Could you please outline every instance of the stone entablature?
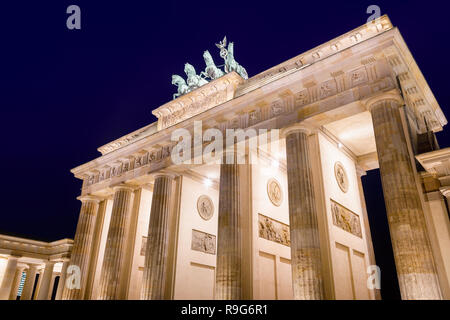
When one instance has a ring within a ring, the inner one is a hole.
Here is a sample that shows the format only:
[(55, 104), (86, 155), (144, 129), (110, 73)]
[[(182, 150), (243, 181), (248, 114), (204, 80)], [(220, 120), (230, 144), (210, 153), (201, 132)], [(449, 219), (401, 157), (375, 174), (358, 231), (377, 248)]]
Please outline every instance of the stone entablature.
[[(271, 120), (271, 123), (264, 123), (265, 129), (277, 129), (295, 123), (300, 119), (305, 119), (350, 103), (355, 102), (384, 90), (396, 89), (395, 82), (392, 77), (388, 76), (374, 81), (367, 79), (358, 86), (339, 93), (337, 87), (327, 82), (323, 84), (316, 85), (305, 92), (306, 99), (297, 99), (292, 93), (288, 92), (280, 96), (273, 97), (274, 100), (269, 103), (258, 103), (249, 110), (233, 116), (212, 126), (225, 133), (226, 129), (233, 128), (257, 128), (259, 124)], [(135, 178), (167, 167), (172, 164), (170, 156), (175, 143), (167, 141), (167, 145), (162, 146), (146, 140), (145, 147), (129, 156), (120, 158), (100, 169), (96, 169), (86, 176), (82, 194), (87, 194), (120, 182)], [(191, 122), (185, 128), (189, 130), (193, 127)], [(88, 187), (99, 183), (98, 187), (92, 188)], [(102, 182), (107, 184), (100, 184)]]
[(447, 199), (450, 195), (450, 148), (445, 148), (418, 155), (416, 155), (416, 159), (419, 161), (422, 166), (426, 171), (421, 173), (422, 179), (423, 179), (424, 189), (426, 192), (435, 191), (439, 190)]
[(28, 239), (5, 235), (0, 235), (0, 254), (10, 254), (47, 260), (58, 259), (69, 257), (73, 244), (73, 240), (69, 239), (64, 239), (51, 242), (47, 242)]
[(255, 89), (295, 72), (300, 69), (305, 68), (319, 61), (321, 61), (339, 52), (341, 52), (355, 45), (378, 35), (393, 28), (393, 26), (387, 15), (383, 15), (375, 24), (368, 25), (364, 25), (336, 38), (284, 62), (251, 78), (236, 91), (236, 96), (240, 96)]
[(425, 170), (432, 174), (437, 178), (445, 177), (446, 176), (450, 176), (450, 148), (446, 148), (438, 150), (422, 154), (416, 156), (417, 160), (421, 163)]

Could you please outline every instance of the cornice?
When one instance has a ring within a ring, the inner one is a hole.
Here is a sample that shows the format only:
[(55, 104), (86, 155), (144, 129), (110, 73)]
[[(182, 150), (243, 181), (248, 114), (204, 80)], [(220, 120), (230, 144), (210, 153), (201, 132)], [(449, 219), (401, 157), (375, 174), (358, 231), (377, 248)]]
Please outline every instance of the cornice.
[(29, 239), (5, 235), (0, 235), (0, 249), (3, 253), (7, 251), (23, 257), (28, 257), (42, 259), (57, 255), (69, 255), (72, 249), (73, 245), (73, 240), (69, 239), (62, 239), (57, 241), (49, 242), (40, 241)]
[(391, 21), (387, 15), (384, 15), (377, 20), (377, 24), (371, 25), (365, 24), (325, 43), (265, 71), (251, 78), (243, 85), (238, 89), (236, 95), (239, 96), (249, 92), (278, 79), (297, 71), (308, 67), (331, 56), (350, 48), (362, 42), (372, 38), (393, 28)]
[(100, 147), (97, 150), (103, 155), (118, 149), (126, 145), (139, 139), (142, 139), (157, 132), (157, 121), (149, 125), (135, 131), (122, 137)]

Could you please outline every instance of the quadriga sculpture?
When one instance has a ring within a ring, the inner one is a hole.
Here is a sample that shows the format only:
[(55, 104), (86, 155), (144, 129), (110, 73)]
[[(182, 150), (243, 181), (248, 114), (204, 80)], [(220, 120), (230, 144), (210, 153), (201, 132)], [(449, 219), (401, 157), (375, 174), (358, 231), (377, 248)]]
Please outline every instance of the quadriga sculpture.
[(184, 70), (187, 76), (187, 80), (186, 81), (178, 75), (172, 75), (172, 84), (177, 85), (177, 93), (173, 95), (173, 100), (184, 94), (192, 91), (208, 83), (207, 79), (215, 80), (227, 73), (234, 71), (238, 73), (243, 79), (248, 79), (248, 75), (244, 67), (238, 64), (234, 58), (234, 44), (230, 42), (227, 49), (227, 40), (225, 36), (224, 39), (215, 45), (220, 49), (220, 55), (224, 60), (224, 71), (215, 65), (213, 58), (208, 50), (204, 51), (203, 55), (206, 66), (204, 71), (197, 75), (194, 67), (188, 63), (185, 64)]

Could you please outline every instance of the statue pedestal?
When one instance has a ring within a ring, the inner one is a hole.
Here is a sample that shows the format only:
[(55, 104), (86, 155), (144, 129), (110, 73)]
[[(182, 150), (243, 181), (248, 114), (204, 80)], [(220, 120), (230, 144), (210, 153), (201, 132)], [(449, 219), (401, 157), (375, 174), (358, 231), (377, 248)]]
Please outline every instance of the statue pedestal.
[(152, 112), (158, 119), (158, 131), (174, 125), (223, 103), (233, 99), (236, 88), (245, 81), (244, 79), (235, 72), (231, 72), (202, 86), (171, 101), (152, 111)]

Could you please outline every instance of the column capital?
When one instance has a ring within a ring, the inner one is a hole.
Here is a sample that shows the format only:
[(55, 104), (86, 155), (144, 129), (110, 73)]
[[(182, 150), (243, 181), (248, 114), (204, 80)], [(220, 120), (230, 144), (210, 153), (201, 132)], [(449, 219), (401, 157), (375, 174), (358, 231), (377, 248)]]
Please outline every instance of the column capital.
[(112, 185), (111, 187), (115, 193), (118, 190), (126, 190), (133, 191), (137, 186), (130, 185), (122, 182), (123, 183), (115, 184), (117, 185)]
[(22, 263), (21, 263), (17, 265), (17, 269), (22, 270), (23, 271), (26, 267), (27, 269), (27, 265)]
[(178, 176), (180, 175), (172, 172), (162, 171), (161, 172), (157, 172), (153, 175), (155, 180), (160, 177), (165, 177), (169, 178), (174, 179)]
[(404, 101), (398, 89), (397, 89), (386, 92), (384, 92), (375, 96), (373, 96), (367, 99), (362, 100), (362, 102), (368, 111), (370, 112), (372, 108), (380, 103), (385, 103), (391, 101), (395, 102), (398, 106), (404, 105)]
[(425, 201), (440, 201), (444, 200), (444, 197), (440, 191), (433, 191), (424, 194), (425, 198)]
[(216, 152), (216, 156), (219, 160), (216, 162), (211, 162), (211, 164), (215, 163), (216, 164), (240, 164), (241, 161), (245, 162), (245, 159), (249, 154), (248, 146), (245, 146), (243, 151), (241, 148), (238, 148), (238, 144), (234, 143), (231, 147), (228, 147), (224, 146), (223, 150), (217, 151)]
[(441, 193), (444, 197), (449, 198), (450, 196), (450, 186), (444, 186), (446, 187), (442, 187), (439, 189)]
[(317, 131), (317, 128), (309, 124), (304, 123), (302, 122), (303, 123), (293, 125), (285, 128), (282, 128), (280, 133), (280, 137), (284, 138), (288, 136), (290, 134), (296, 132), (302, 132), (306, 134), (308, 136), (312, 134)]
[(94, 196), (90, 195), (84, 195), (77, 197), (77, 200), (80, 200), (82, 202), (92, 201), (93, 202), (98, 203), (103, 200), (101, 197)]
[(359, 178), (360, 177), (365, 176), (367, 173), (361, 166), (357, 164), (355, 167), (356, 168), (356, 172)]

